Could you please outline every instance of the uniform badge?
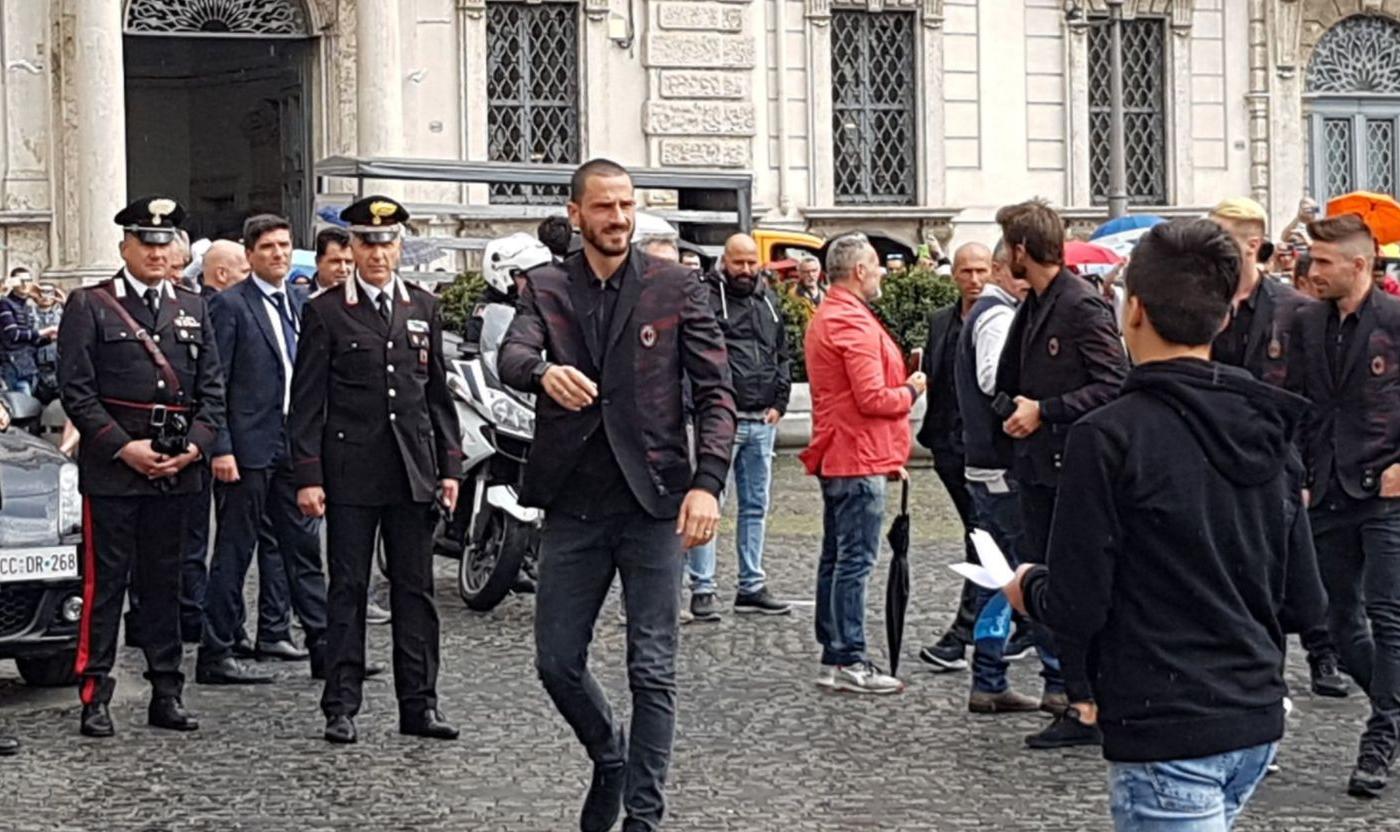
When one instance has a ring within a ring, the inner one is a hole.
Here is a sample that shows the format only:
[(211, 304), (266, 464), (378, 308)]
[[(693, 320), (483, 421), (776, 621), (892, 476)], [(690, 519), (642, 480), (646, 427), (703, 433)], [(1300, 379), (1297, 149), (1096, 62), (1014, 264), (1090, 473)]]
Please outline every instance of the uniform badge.
[(1268, 346), (1267, 353), (1268, 357), (1272, 360), (1277, 360), (1282, 357), (1282, 346), (1278, 339), (1271, 340)]
[(1386, 370), (1386, 362), (1383, 356), (1377, 354), (1372, 360), (1370, 366), (1370, 371), (1373, 376), (1381, 376)]
[(1058, 356), (1060, 349), (1059, 339), (1053, 336), (1048, 339), (1047, 346), (1048, 354), (1052, 357)]
[(427, 321), (419, 319), (409, 319), (407, 322), (407, 330), (411, 333), (428, 333), (430, 328)]
[(639, 335), (641, 345), (645, 348), (649, 349), (655, 346), (658, 336), (656, 330), (652, 325), (648, 324), (641, 327)]
[(427, 366), (429, 362), (429, 352), (426, 348), (419, 350), (419, 362), (420, 366)]
[(165, 198), (151, 200), (147, 207), (151, 217), (152, 225), (161, 227), (163, 218), (173, 213), (177, 206), (173, 200)]
[(180, 328), (200, 328), (200, 321), (184, 312), (175, 318), (174, 324)]
[(381, 225), (384, 219), (393, 216), (398, 210), (397, 206), (393, 203), (386, 201), (375, 201), (370, 204), (369, 209), (372, 216), (372, 225), (377, 226)]

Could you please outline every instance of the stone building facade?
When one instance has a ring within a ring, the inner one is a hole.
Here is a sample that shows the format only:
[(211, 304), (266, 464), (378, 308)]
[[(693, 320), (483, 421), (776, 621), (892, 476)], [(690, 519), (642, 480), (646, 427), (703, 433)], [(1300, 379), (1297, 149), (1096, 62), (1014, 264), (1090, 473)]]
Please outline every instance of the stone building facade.
[[(130, 193), (169, 191), (189, 203), (201, 234), (225, 233), (251, 210), (282, 210), (308, 227), (315, 201), (314, 159), (335, 154), (567, 162), (603, 154), (633, 166), (752, 170), (759, 222), (818, 231), (872, 227), (908, 239), (989, 236), (995, 206), (1034, 194), (1045, 195), (1086, 226), (1102, 218), (1106, 173), (1106, 37), (1101, 0), (358, 0), (0, 0), (0, 241), (4, 266), (31, 265), (58, 279), (106, 274), (118, 262), (112, 214)], [(1344, 185), (1394, 191), (1400, 134), (1400, 0), (1128, 0), (1125, 6), (1130, 178), (1134, 209), (1189, 213), (1232, 194), (1254, 194), (1282, 225), (1305, 192), (1324, 197)], [(433, 234), (484, 236), (557, 210), (558, 194), (504, 186), (400, 185)]]

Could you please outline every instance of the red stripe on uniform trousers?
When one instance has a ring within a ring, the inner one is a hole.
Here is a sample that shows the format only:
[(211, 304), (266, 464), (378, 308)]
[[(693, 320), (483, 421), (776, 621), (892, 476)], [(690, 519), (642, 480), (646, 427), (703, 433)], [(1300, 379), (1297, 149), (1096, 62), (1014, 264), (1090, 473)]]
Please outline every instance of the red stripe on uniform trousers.
[[(75, 672), (80, 676), (85, 673), (90, 656), (90, 633), (96, 584), (95, 544), (90, 504), (84, 499), (83, 514), (83, 529), (84, 541), (83, 606), (80, 622), (78, 643), (75, 661)], [(89, 704), (96, 687), (96, 679), (87, 678), (82, 681), (80, 696), (84, 704)]]

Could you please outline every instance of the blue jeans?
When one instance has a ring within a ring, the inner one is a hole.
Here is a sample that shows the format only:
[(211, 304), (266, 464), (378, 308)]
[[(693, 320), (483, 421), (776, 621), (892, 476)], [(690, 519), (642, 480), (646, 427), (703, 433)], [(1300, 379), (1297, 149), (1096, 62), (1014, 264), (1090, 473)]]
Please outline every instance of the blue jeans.
[(1329, 600), (1329, 628), (1348, 672), (1369, 695), (1372, 711), (1361, 740), (1362, 751), (1371, 750), (1390, 760), (1400, 746), (1400, 501), (1375, 499), (1333, 510), (1311, 511), (1319, 569)]
[(1202, 758), (1148, 763), (1109, 763), (1110, 804), (1116, 832), (1228, 832), (1263, 778), (1276, 753), (1278, 744), (1274, 742)]
[[(972, 584), (974, 594), (974, 607), (976, 614), (972, 671), (972, 689), (979, 692), (1002, 693), (1008, 688), (1007, 674), (1008, 664), (1003, 657), (1009, 633), (1011, 612), (1001, 593)], [(990, 534), (1014, 567), (1017, 563), (1020, 538), (1019, 505), (1014, 488), (1008, 478), (1006, 491), (993, 492), (988, 483), (969, 481), (967, 487), (972, 503), (971, 525)]]
[[(738, 502), (736, 545), (738, 556), (738, 592), (742, 594), (756, 593), (765, 587), (765, 575), (762, 565), (774, 449), (778, 426), (751, 420), (739, 420), (733, 447), (733, 475)], [(715, 593), (716, 544), (713, 540), (689, 550), (687, 557), (687, 571), (692, 594), (711, 594)]]
[(824, 507), (822, 548), (818, 572), (815, 617), (816, 638), (822, 647), (821, 664), (843, 666), (865, 661), (867, 657), (864, 624), (867, 583), (880, 548), (887, 480), (881, 476), (821, 478), (821, 485)]

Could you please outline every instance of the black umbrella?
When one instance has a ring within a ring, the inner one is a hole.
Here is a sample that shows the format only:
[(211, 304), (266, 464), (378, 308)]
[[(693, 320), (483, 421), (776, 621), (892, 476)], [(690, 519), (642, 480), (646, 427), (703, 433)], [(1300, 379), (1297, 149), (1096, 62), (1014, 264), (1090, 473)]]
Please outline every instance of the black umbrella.
[(901, 508), (890, 529), (887, 536), (893, 555), (889, 570), (885, 602), (886, 632), (890, 656), (891, 674), (897, 675), (906, 614), (910, 592), (910, 579), (908, 561), (908, 552), (910, 544), (910, 518), (908, 510), (909, 488), (908, 479), (903, 479), (901, 486)]

